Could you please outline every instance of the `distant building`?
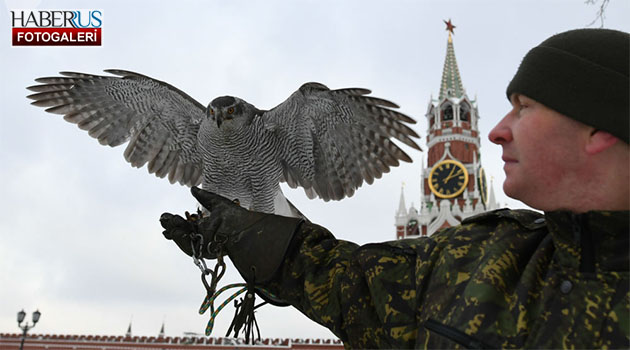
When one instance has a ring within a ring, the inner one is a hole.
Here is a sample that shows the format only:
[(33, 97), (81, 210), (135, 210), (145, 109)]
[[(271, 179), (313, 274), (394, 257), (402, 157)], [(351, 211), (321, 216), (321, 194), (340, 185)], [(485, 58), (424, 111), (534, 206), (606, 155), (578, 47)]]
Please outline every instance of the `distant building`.
[[(287, 350), (291, 349), (310, 350), (339, 350), (344, 349), (342, 341), (327, 339), (263, 339), (253, 345), (245, 344), (243, 340), (231, 338), (217, 338), (192, 336), (186, 337), (171, 337), (121, 336), (79, 335), (35, 335), (28, 335), (24, 344), (24, 350), (82, 350), (86, 349), (93, 350), (127, 350), (136, 349), (149, 350), (153, 349), (157, 350), (176, 349), (186, 350), (231, 349), (244, 349)], [(0, 333), (0, 350), (14, 350), (19, 349), (22, 334), (14, 334)]]
[(426, 138), (428, 150), (427, 164), (425, 169), (423, 158), (420, 179), (421, 195), (417, 209), (413, 204), (407, 208), (402, 188), (398, 209), (395, 215), (396, 239), (423, 236), (429, 236), (440, 229), (457, 225), (465, 218), (486, 211), (498, 208), (494, 195), (492, 184), (488, 185), (481, 163), (480, 142), (478, 123), (479, 116), (476, 99), (472, 100), (468, 97), (462, 83), (456, 60), (452, 36), (454, 27), (449, 19), (447, 23), (448, 36), (447, 49), (439, 95), (437, 99), (430, 98), (426, 114), (428, 121), (428, 130)]

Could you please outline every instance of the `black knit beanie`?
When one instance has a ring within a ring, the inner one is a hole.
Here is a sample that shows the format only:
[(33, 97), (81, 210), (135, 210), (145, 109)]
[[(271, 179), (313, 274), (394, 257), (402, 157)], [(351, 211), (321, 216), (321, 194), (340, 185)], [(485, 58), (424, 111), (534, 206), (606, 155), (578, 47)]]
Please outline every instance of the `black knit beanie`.
[(628, 143), (630, 111), (629, 73), (630, 59), (630, 34), (620, 31), (604, 29), (577, 29), (554, 35), (529, 51), (523, 60), (516, 74), (507, 89), (508, 100), (513, 93), (520, 93), (535, 100), (556, 111), (581, 122), (612, 134)]

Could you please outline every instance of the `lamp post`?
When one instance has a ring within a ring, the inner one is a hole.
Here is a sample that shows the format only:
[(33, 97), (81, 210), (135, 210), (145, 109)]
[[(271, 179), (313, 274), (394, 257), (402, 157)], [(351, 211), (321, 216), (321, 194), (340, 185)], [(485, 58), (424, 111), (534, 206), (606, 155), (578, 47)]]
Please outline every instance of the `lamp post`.
[(21, 323), (24, 321), (26, 314), (22, 309), (17, 315), (18, 327), (23, 330), (22, 337), (20, 346), (20, 350), (23, 350), (23, 347), (26, 335), (28, 331), (29, 330), (33, 328), (39, 320), (41, 314), (38, 310), (32, 313), (32, 319), (33, 325), (29, 326), (27, 321), (22, 327)]

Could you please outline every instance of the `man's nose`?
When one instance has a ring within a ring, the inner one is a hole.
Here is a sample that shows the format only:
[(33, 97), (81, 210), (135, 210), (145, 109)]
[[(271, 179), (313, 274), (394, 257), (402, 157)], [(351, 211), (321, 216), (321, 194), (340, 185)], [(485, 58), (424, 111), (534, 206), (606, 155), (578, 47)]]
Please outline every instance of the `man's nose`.
[(494, 143), (500, 145), (512, 141), (512, 133), (511, 128), (507, 120), (511, 117), (509, 112), (490, 132), (488, 136), (489, 140)]

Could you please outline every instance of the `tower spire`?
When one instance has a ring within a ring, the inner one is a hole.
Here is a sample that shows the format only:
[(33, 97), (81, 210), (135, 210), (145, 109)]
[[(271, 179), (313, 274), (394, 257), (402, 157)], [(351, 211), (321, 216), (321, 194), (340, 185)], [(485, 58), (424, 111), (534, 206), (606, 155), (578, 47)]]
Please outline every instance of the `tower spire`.
[(404, 188), (405, 184), (404, 181), (401, 185), (401, 193), (399, 203), (399, 207), (397, 213), (397, 215), (401, 216), (405, 215), (407, 211), (406, 206), (404, 195)]
[(491, 177), (490, 187), (490, 191), (487, 208), (489, 209), (487, 210), (497, 209), (499, 206), (496, 201), (493, 183), (493, 177)]
[(165, 325), (163, 320), (162, 324), (158, 337), (164, 337), (165, 335)]
[(444, 21), (447, 27), (446, 29), (449, 33), (446, 56), (444, 65), (440, 90), (439, 97), (440, 100), (449, 97), (463, 97), (464, 91), (455, 56), (454, 47), (452, 37), (455, 28), (450, 19), (448, 21)]

